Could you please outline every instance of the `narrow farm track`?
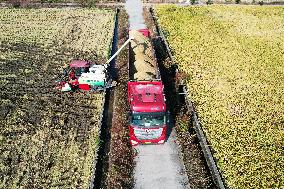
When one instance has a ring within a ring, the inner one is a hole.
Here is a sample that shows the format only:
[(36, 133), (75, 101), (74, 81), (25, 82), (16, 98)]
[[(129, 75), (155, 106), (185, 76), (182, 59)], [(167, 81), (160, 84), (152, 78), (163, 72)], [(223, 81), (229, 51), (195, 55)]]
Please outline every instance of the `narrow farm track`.
[(170, 189), (174, 188), (177, 189), (186, 188), (190, 188), (188, 183), (188, 179), (186, 173), (182, 160), (180, 157), (180, 149), (176, 142), (176, 133), (174, 129), (170, 132), (170, 135), (165, 144), (161, 145), (141, 145), (135, 148), (137, 152), (137, 155), (134, 160), (136, 164), (134, 172), (135, 184), (135, 189), (159, 188), (164, 189)]
[[(142, 145), (135, 147), (137, 154), (134, 160), (136, 165), (134, 170), (134, 174), (135, 184), (134, 188), (170, 188), (168, 189), (177, 188), (190, 188), (190, 186), (183, 161), (182, 159), (180, 146), (177, 143), (177, 135), (175, 130), (174, 125), (173, 119), (171, 119), (167, 134), (167, 139), (164, 145)], [(152, 31), (153, 43), (156, 36), (154, 28), (154, 24), (148, 11), (145, 8), (144, 12), (144, 16), (146, 19), (146, 24), (148, 28)], [(167, 103), (168, 109), (171, 104)], [(160, 61), (159, 59), (156, 60)]]

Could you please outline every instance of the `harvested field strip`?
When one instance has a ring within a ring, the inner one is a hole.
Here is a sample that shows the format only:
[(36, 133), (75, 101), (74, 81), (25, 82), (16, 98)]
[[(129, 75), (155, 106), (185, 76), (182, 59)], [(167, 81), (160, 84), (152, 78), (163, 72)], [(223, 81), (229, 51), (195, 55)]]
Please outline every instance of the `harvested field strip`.
[(100, 63), (108, 58), (113, 33), (114, 21), (114, 12), (109, 10), (89, 9), (0, 9), (0, 62), (1, 66), (0, 71), (0, 97), (1, 101), (0, 108), (0, 119), (1, 123), (0, 138), (0, 188), (47, 188), (51, 187), (60, 188), (88, 188), (93, 169), (93, 163), (99, 140), (100, 120), (104, 98), (104, 94), (76, 93), (61, 94), (53, 89), (57, 80), (62, 68), (67, 66), (72, 59), (83, 59)]
[(283, 80), (284, 60), (284, 26), (283, 7), (231, 6), (219, 6), (180, 8), (174, 6), (163, 6), (157, 8), (159, 20), (163, 28), (175, 57), (186, 81), (208, 139), (212, 146), (215, 158), (229, 188), (280, 188), (284, 186), (283, 158), (284, 124), (284, 100), (283, 96), (284, 90)]
[[(114, 16), (114, 12), (110, 10), (90, 9), (79, 9), (81, 8), (72, 9), (68, 8), (64, 9), (0, 9), (1, 30), (1, 37), (0, 35), (1, 44), (7, 41), (11, 42), (11, 40), (16, 43), (29, 42), (30, 47), (34, 46), (33, 42), (41, 46), (54, 45), (53, 48), (64, 47), (86, 52), (94, 52), (93, 56), (97, 54), (106, 58), (109, 52), (109, 47), (111, 43), (112, 36), (112, 32), (110, 32), (114, 25), (113, 16)], [(56, 41), (60, 44), (55, 44)], [(15, 51), (19, 49), (18, 46)], [(88, 40), (85, 39), (89, 36)]]

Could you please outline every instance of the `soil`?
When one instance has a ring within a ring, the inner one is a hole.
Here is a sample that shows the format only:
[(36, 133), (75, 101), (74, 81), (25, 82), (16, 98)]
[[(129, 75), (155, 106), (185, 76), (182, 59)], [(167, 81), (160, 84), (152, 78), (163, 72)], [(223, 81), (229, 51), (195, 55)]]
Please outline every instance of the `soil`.
[[(113, 109), (112, 122), (110, 130), (110, 141), (108, 157), (109, 155), (108, 162), (107, 161), (108, 166), (104, 173), (103, 183), (101, 188), (133, 188), (133, 168), (134, 164), (133, 161), (134, 153), (129, 141), (129, 134), (127, 118), (128, 107), (127, 96), (128, 67), (128, 49), (126, 46), (120, 53), (117, 58), (116, 63), (116, 69), (118, 73), (118, 83), (114, 90)], [(118, 47), (122, 46), (123, 43), (128, 39), (127, 20), (127, 15), (124, 10), (120, 10), (119, 16), (118, 29)]]
[[(56, 55), (52, 54), (48, 50), (35, 46), (29, 46), (24, 43), (12, 43), (8, 44), (2, 43), (0, 47), (2, 52), (17, 51), (22, 53), (17, 60), (11, 60), (4, 62), (0, 70), (1, 75), (8, 75), (17, 77), (7, 77), (0, 82), (0, 86), (1, 90), (0, 95), (1, 102), (0, 109), (1, 114), (0, 119), (2, 128), (0, 133), (2, 142), (0, 151), (1, 161), (5, 166), (5, 170), (0, 178), (5, 186), (9, 188), (9, 185), (15, 181), (18, 187), (35, 188), (46, 188), (59, 185), (62, 187), (69, 186), (78, 188), (89, 185), (88, 178), (84, 177), (84, 171), (79, 168), (89, 162), (88, 166), (92, 166), (96, 139), (100, 124), (100, 104), (103, 100), (103, 95), (99, 94), (68, 93), (64, 94), (53, 89), (56, 77), (59, 72), (61, 65), (56, 63), (52, 64), (45, 64), (45, 62), (57, 62), (65, 51), (59, 49)], [(65, 174), (60, 175), (55, 179), (53, 174), (53, 170), (60, 171)], [(71, 159), (75, 156), (85, 161), (78, 161), (75, 165)], [(31, 70), (31, 73), (20, 73), (21, 69), (26, 70)], [(68, 156), (59, 156), (60, 153), (70, 155)], [(2, 180), (5, 174), (5, 182)], [(41, 66), (46, 67), (44, 71)], [(83, 55), (79, 51), (78, 55)], [(75, 150), (70, 147), (75, 146)]]

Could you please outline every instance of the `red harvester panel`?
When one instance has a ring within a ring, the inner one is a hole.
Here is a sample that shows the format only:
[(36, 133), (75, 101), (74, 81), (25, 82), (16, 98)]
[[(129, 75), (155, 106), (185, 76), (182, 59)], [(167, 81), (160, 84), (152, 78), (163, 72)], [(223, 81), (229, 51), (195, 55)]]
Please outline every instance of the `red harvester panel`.
[(69, 67), (70, 65), (70, 68), (75, 68), (86, 67), (90, 67), (90, 63), (82, 60), (74, 60), (70, 63)]

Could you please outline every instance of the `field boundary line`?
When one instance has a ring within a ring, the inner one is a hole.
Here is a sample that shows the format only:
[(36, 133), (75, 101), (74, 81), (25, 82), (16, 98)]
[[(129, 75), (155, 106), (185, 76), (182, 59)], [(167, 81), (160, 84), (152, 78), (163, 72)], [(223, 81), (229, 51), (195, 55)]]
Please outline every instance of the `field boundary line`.
[[(98, 156), (99, 146), (97, 146), (95, 152), (94, 151), (95, 155), (92, 167), (93, 167), (92, 175), (90, 180), (89, 189), (93, 189), (94, 187), (95, 173), (96, 169), (96, 165)], [(100, 137), (101, 133), (101, 128), (103, 124), (102, 124), (104, 113), (104, 109), (106, 108), (104, 108), (106, 100), (105, 102), (105, 93), (103, 96), (102, 108), (103, 107), (100, 113), (100, 121), (98, 137)]]
[[(109, 57), (108, 58), (112, 56), (115, 52), (112, 51), (114, 51), (118, 48), (114, 47), (113, 46), (113, 45), (117, 45), (116, 43), (114, 44), (114, 41), (116, 36), (115, 32), (117, 32), (118, 21), (118, 17), (119, 9), (116, 9), (115, 16), (114, 15), (115, 24), (114, 22), (113, 38), (111, 42), (110, 49)], [(100, 148), (100, 144), (96, 149), (95, 153), (95, 157), (93, 163), (93, 170), (92, 175), (90, 180), (89, 189), (94, 189), (95, 187), (95, 179), (97, 162), (98, 158), (98, 153)], [(103, 107), (100, 113), (100, 118), (99, 133), (98, 135), (101, 140), (102, 129), (103, 121), (105, 114), (106, 99), (106, 95), (108, 92), (109, 91), (104, 91), (102, 106)], [(112, 68), (111, 64), (110, 67), (111, 68)], [(115, 60), (116, 59), (112, 60), (115, 61)], [(109, 90), (108, 88), (107, 90)]]
[[(43, 3), (39, 2), (28, 2), (27, 4), (19, 5), (20, 7), (27, 8), (84, 8), (89, 6), (78, 2), (70, 2), (62, 3), (64, 2), (58, 3), (51, 3), (45, 2)], [(220, 0), (214, 1), (215, 0), (212, 1), (213, 5), (233, 5), (237, 6), (250, 5), (271, 6), (284, 6), (284, 0), (277, 1), (268, 0), (260, 1), (253, 3), (246, 0), (240, 1), (237, 5), (233, 0), (232, 2), (228, 2)], [(151, 7), (157, 5), (167, 5), (188, 6), (207, 6), (206, 1), (201, 0), (197, 1), (198, 3), (193, 4), (189, 3), (178, 3), (180, 2), (172, 3), (142, 3), (143, 7)], [(97, 3), (93, 6), (99, 8), (108, 8), (113, 7), (118, 8), (122, 8), (124, 7), (124, 3), (120, 3), (116, 2), (118, 3)], [(0, 3), (0, 8), (13, 8), (14, 6), (13, 4), (7, 1), (5, 1)]]

